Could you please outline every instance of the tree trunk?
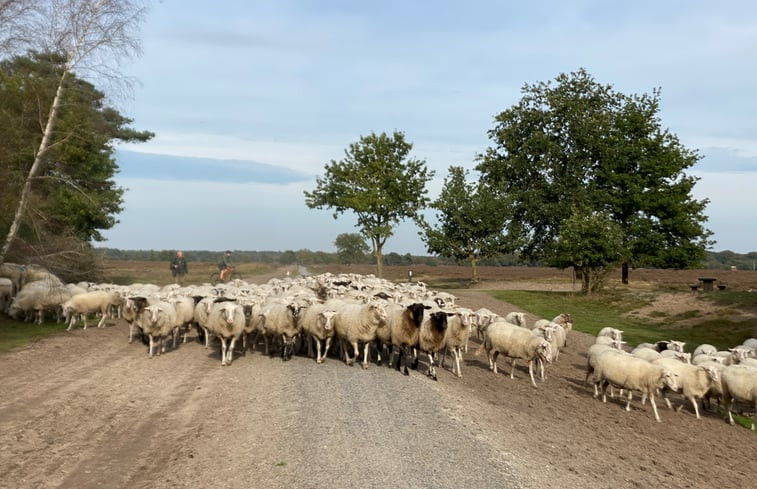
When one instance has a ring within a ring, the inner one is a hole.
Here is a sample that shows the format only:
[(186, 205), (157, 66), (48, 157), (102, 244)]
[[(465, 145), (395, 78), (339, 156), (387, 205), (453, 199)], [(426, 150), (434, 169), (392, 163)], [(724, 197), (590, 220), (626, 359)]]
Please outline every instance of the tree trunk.
[(4, 244), (0, 253), (0, 263), (4, 262), (5, 258), (10, 250), (10, 246), (17, 236), (20, 225), (24, 215), (31, 190), (32, 180), (40, 174), (43, 166), (43, 159), (51, 144), (53, 130), (57, 117), (60, 106), (63, 90), (64, 83), (69, 71), (64, 71), (61, 76), (51, 108), (46, 123), (43, 138), (36, 153), (35, 158), (24, 184), (17, 208), (14, 217)]
[(378, 278), (383, 278), (382, 250), (382, 246), (376, 245), (374, 252), (374, 256), (376, 257), (376, 274)]
[(629, 266), (627, 262), (623, 262), (625, 263), (622, 263), (622, 283), (626, 285), (629, 283)]
[(475, 283), (478, 282), (477, 273), (477, 262), (476, 257), (472, 256), (470, 257), (471, 269), (472, 269), (471, 282)]

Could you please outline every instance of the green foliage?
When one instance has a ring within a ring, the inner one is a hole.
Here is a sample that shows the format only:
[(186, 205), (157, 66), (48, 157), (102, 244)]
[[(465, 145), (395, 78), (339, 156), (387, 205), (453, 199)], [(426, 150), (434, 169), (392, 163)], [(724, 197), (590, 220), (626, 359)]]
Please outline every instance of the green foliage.
[(287, 250), (280, 255), (279, 259), (279, 263), (283, 265), (289, 265), (293, 264), (297, 262), (297, 256), (293, 250)]
[(587, 294), (601, 289), (604, 277), (620, 262), (624, 255), (623, 233), (619, 225), (604, 213), (591, 213), (587, 214), (574, 210), (573, 214), (564, 222), (555, 247), (555, 254), (549, 258), (548, 264), (563, 269), (572, 267), (578, 272), (582, 280), (582, 292)]
[[(146, 141), (152, 137), (153, 133), (136, 131), (127, 126), (132, 122), (105, 104), (105, 95), (89, 83), (70, 74), (65, 78), (61, 106), (49, 150), (45, 154), (42, 170), (33, 182), (31, 200), (32, 212), (28, 212), (20, 236), (26, 243), (43, 242), (59, 236), (69, 236), (85, 243), (102, 240), (101, 230), (109, 229), (117, 222), (116, 215), (122, 210), (123, 190), (115, 184), (114, 177), (119, 168), (113, 158), (113, 141), (131, 142)], [(64, 69), (63, 58), (56, 56), (33, 52), (0, 62), (0, 178), (0, 209), (0, 231), (7, 232), (26, 178), (41, 140), (43, 128)]]
[(438, 199), (431, 203), (431, 207), (437, 210), (436, 217), (439, 225), (433, 226), (420, 217), (418, 223), (422, 230), (420, 234), (429, 252), (458, 260), (466, 260), (471, 264), (472, 280), (476, 280), (476, 265), (480, 260), (494, 256), (504, 251), (512, 251), (513, 245), (508, 245), (503, 232), (509, 216), (507, 204), (504, 199), (496, 198), (493, 191), (483, 181), (473, 182), (465, 181), (468, 174), (462, 167), (451, 166)]
[(317, 209), (328, 208), (333, 209), (335, 219), (344, 212), (351, 211), (356, 215), (361, 233), (370, 240), (377, 260), (377, 273), (381, 276), (381, 253), (386, 240), (392, 236), (394, 227), (404, 219), (417, 217), (419, 211), (428, 204), (426, 184), (433, 176), (434, 172), (427, 169), (424, 161), (409, 157), (412, 144), (406, 142), (404, 133), (395, 131), (391, 137), (385, 133), (363, 136), (346, 150), (344, 159), (337, 161), (332, 160), (325, 168), (325, 176), (316, 178), (316, 187), (312, 192), (304, 191), (307, 207)]
[(480, 158), (478, 167), (483, 179), (499, 189), (511, 204), (512, 218), (507, 230), (513, 237), (523, 240), (522, 255), (530, 259), (543, 259), (552, 255), (563, 226), (574, 208), (587, 212), (605, 212), (621, 227), (628, 260), (631, 265), (662, 268), (681, 268), (698, 265), (704, 257), (712, 233), (703, 227), (706, 217), (702, 214), (709, 200), (696, 201), (690, 194), (697, 179), (684, 173), (700, 158), (698, 154), (683, 147), (675, 136), (662, 129), (659, 118), (659, 93), (628, 96), (614, 91), (612, 86), (599, 84), (582, 68), (576, 73), (558, 75), (555, 86), (550, 82), (524, 86), (521, 102), (497, 115), (489, 136), (493, 144)]
[(660, 324), (628, 317), (626, 313), (640, 306), (624, 296), (614, 297), (606, 295), (598, 296), (581, 296), (568, 293), (502, 290), (489, 292), (493, 297), (512, 304), (539, 317), (550, 319), (564, 312), (570, 313), (574, 321), (574, 330), (595, 335), (604, 327), (611, 326), (623, 330), (623, 338), (631, 347), (643, 342), (653, 342), (673, 339), (686, 342), (686, 350), (691, 351), (700, 344), (705, 343), (711, 344), (720, 349), (725, 349), (740, 344), (755, 333), (751, 322), (735, 322), (723, 319), (703, 322), (690, 326), (682, 326), (671, 319)]
[(337, 254), (339, 258), (339, 262), (345, 264), (352, 264), (363, 263), (365, 260), (365, 255), (370, 251), (370, 247), (366, 243), (363, 237), (358, 233), (342, 233), (337, 236), (334, 243), (337, 250)]

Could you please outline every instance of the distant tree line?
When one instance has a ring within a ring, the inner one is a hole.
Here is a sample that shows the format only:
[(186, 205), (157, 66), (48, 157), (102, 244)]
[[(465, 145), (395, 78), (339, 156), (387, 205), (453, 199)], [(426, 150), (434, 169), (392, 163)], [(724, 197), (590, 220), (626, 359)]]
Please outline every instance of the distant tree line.
[[(318, 264), (341, 264), (346, 263), (343, 256), (338, 252), (313, 251), (308, 249), (299, 250), (265, 251), (233, 250), (234, 262), (241, 263), (245, 262), (288, 265), (295, 264), (305, 265)], [(718, 252), (708, 251), (700, 268), (711, 269), (728, 269), (735, 267), (740, 270), (754, 270), (757, 266), (757, 252), (741, 254), (726, 250)], [(467, 259), (457, 260), (440, 256), (414, 255), (390, 252), (382, 255), (383, 265), (392, 266), (424, 265), (431, 266), (458, 265), (470, 265)], [(95, 248), (96, 252), (105, 259), (114, 260), (159, 261), (170, 261), (178, 250), (125, 250), (114, 248)], [(514, 254), (499, 254), (479, 261), (480, 266), (545, 266), (545, 264), (531, 261), (526, 262)], [(216, 263), (224, 252), (207, 250), (182, 250), (191, 261)], [(366, 252), (362, 257), (348, 263), (375, 265), (375, 256)], [(641, 268), (655, 268), (651, 266)]]

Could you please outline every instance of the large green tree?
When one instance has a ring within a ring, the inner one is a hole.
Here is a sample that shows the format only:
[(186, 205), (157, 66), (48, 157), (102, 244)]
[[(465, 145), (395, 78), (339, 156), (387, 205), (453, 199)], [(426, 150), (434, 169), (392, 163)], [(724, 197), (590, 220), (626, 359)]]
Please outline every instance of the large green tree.
[[(21, 39), (23, 44), (45, 53), (53, 53), (57, 77), (52, 94), (37, 102), (39, 112), (37, 116), (40, 135), (37, 145), (29, 156), (28, 170), (21, 186), (17, 204), (0, 253), (0, 263), (4, 260), (29, 215), (29, 207), (33, 202), (33, 184), (54, 161), (49, 152), (60, 141), (56, 139), (57, 124), (67, 109), (63, 99), (70, 96), (66, 92), (73, 84), (70, 79), (87, 72), (97, 79), (113, 81), (125, 79), (118, 75), (118, 64), (140, 52), (140, 39), (137, 34), (147, 10), (146, 4), (139, 0), (47, 0), (42, 2), (36, 2), (28, 15), (13, 15), (19, 21), (9, 28), (0, 30), (0, 42), (11, 50), (16, 42), (6, 43), (7, 39)], [(26, 38), (23, 34), (34, 31), (34, 38)], [(3, 57), (9, 50), (0, 53)]]
[(704, 213), (708, 200), (695, 200), (690, 193), (698, 179), (685, 172), (700, 159), (698, 153), (683, 146), (675, 135), (662, 128), (659, 114), (660, 92), (656, 89), (652, 94), (626, 95), (614, 90), (612, 86), (599, 84), (583, 69), (573, 73), (559, 75), (554, 81), (525, 85), (520, 102), (496, 116), (494, 128), (488, 132), (492, 144), (481, 157), (477, 167), (483, 179), (499, 189), (511, 204), (513, 221), (519, 226), (510, 228), (524, 244), (521, 250), (523, 257), (553, 263), (558, 235), (574, 208), (605, 213), (622, 228), (624, 247), (627, 251), (623, 266), (623, 281), (627, 282), (629, 265), (680, 268), (698, 265), (704, 258), (712, 233), (703, 226), (707, 219)]
[(334, 244), (337, 250), (337, 254), (340, 263), (347, 264), (352, 264), (361, 263), (365, 260), (366, 254), (370, 251), (370, 247), (366, 243), (363, 236), (358, 233), (341, 233), (336, 238)]
[(339, 161), (332, 160), (325, 167), (325, 176), (316, 178), (316, 187), (312, 192), (305, 191), (305, 203), (310, 208), (331, 208), (335, 219), (341, 214), (351, 210), (357, 217), (357, 228), (370, 240), (377, 265), (377, 276), (382, 277), (382, 249), (388, 238), (392, 236), (395, 226), (407, 218), (417, 218), (419, 211), (428, 204), (426, 184), (433, 176), (434, 172), (426, 168), (425, 161), (409, 157), (413, 145), (406, 141), (404, 133), (396, 131), (391, 135), (372, 133), (351, 144), (345, 151), (345, 157)]
[(426, 244), (427, 251), (448, 258), (459, 260), (468, 260), (471, 265), (471, 280), (475, 282), (477, 278), (476, 266), (478, 261), (501, 253), (511, 252), (514, 246), (508, 242), (504, 231), (509, 219), (509, 208), (505, 199), (498, 198), (484, 181), (467, 181), (468, 172), (460, 166), (451, 166), (439, 197), (431, 203), (430, 207), (437, 210), (436, 215), (437, 225), (432, 225), (422, 219), (418, 222), (422, 230), (419, 234)]
[[(31, 180), (27, 197), (28, 209), (17, 231), (16, 249), (23, 255), (31, 249), (57, 242), (64, 236), (81, 243), (103, 240), (100, 232), (113, 226), (123, 203), (123, 189), (117, 186), (114, 180), (118, 167), (113, 157), (113, 143), (145, 141), (152, 137), (152, 133), (137, 131), (129, 127), (131, 121), (106, 104), (105, 96), (90, 83), (70, 73), (65, 80), (60, 102), (65, 108), (58, 116), (55, 130), (51, 132), (41, 167)], [(33, 52), (0, 62), (0, 210), (0, 231), (7, 233), (33, 163), (35, 152), (44, 136), (40, 130), (58, 87), (64, 58), (55, 54)]]

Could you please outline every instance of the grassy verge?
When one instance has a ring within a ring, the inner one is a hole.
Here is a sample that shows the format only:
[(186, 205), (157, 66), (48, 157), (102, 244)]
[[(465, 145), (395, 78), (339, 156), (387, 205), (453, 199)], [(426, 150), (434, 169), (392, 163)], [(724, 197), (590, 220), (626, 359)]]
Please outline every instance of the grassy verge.
[(48, 335), (65, 331), (67, 325), (51, 322), (45, 322), (40, 325), (16, 321), (5, 316), (0, 315), (0, 353), (9, 351), (15, 348), (23, 346), (38, 340), (43, 337)]
[[(680, 321), (691, 316), (665, 318), (662, 323), (641, 320), (625, 316), (625, 314), (639, 307), (648, 299), (642, 296), (615, 295), (611, 294), (592, 297), (588, 297), (562, 292), (545, 292), (505, 290), (487, 292), (494, 297), (512, 304), (539, 317), (552, 318), (563, 312), (570, 313), (573, 317), (575, 329), (595, 336), (603, 327), (609, 326), (624, 330), (623, 338), (629, 345), (673, 339), (687, 342), (687, 351), (692, 351), (698, 344), (709, 343), (720, 349), (726, 349), (740, 344), (755, 333), (755, 325), (751, 322), (736, 322), (726, 319), (716, 319), (698, 323), (692, 326), (681, 326)], [(740, 304), (737, 299), (731, 298), (729, 304), (736, 306)]]

